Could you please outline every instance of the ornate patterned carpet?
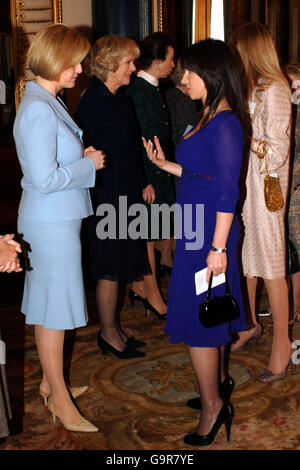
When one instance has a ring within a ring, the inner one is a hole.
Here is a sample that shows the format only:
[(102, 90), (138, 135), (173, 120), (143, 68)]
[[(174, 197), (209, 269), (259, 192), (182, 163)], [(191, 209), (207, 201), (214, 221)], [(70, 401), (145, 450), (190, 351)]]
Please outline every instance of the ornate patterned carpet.
[[(60, 424), (53, 425), (50, 416), (38, 394), (38, 386), (42, 375), (34, 343), (33, 328), (24, 324), (24, 318), (19, 312), (21, 289), (17, 288), (0, 309), (1, 327), (8, 351), (7, 373), (14, 418), (10, 425), (11, 435), (5, 440), (0, 441), (0, 450), (54, 450), (58, 449), (79, 450), (195, 450), (183, 443), (183, 436), (194, 429), (198, 420), (198, 412), (190, 409), (184, 404), (187, 399), (197, 395), (193, 372), (185, 345), (171, 345), (164, 334), (162, 322), (153, 315), (146, 317), (142, 303), (136, 303), (132, 308), (125, 294), (122, 311), (122, 323), (129, 334), (146, 341), (146, 356), (140, 359), (120, 360), (110, 354), (103, 356), (95, 343), (99, 328), (94, 298), (93, 288), (88, 288), (87, 296), (90, 318), (88, 326), (77, 331), (75, 335), (67, 335), (66, 343), (67, 371), (72, 385), (89, 385), (88, 391), (77, 400), (78, 406), (84, 416), (102, 429), (96, 434), (71, 433)], [(243, 351), (231, 355), (230, 372), (237, 383), (231, 399), (235, 409), (231, 441), (227, 444), (225, 428), (221, 428), (214, 443), (205, 450), (261, 450), (300, 449), (300, 364), (294, 376), (288, 375), (285, 380), (272, 384), (263, 384), (257, 381), (257, 371), (266, 366), (271, 347), (272, 335), (269, 316), (263, 320), (264, 332), (255, 350), (250, 347)], [(294, 326), (294, 339), (300, 339), (300, 323)], [(164, 278), (162, 288), (167, 296), (168, 280)]]

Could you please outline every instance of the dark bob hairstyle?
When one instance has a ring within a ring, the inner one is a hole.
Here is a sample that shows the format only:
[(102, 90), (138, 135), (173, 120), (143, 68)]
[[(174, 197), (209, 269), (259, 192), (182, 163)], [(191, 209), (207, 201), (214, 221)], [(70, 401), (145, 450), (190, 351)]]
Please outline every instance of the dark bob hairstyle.
[(207, 91), (207, 95), (206, 102), (203, 104), (206, 111), (202, 125), (203, 128), (209, 120), (214, 115), (221, 100), (225, 97), (229, 105), (233, 112), (238, 118), (245, 129), (245, 112), (241, 81), (237, 59), (232, 50), (227, 44), (220, 40), (206, 39), (192, 45), (185, 50), (181, 58), (181, 63), (183, 68), (195, 73), (203, 80)]
[(139, 61), (143, 69), (149, 68), (154, 60), (165, 60), (168, 51), (168, 47), (172, 47), (175, 51), (175, 46), (173, 38), (167, 34), (162, 32), (154, 32), (146, 37), (144, 40), (139, 43), (141, 53)]

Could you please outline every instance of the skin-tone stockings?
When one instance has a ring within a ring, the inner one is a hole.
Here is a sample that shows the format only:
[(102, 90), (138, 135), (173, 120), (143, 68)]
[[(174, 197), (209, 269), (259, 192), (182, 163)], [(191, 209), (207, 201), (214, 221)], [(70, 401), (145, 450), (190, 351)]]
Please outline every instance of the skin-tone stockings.
[(35, 325), (35, 331), (36, 343), (43, 372), (43, 377), (41, 385), (42, 389), (47, 392), (51, 392), (51, 396), (50, 398), (57, 416), (62, 419), (65, 423), (73, 424), (79, 421), (81, 416), (72, 401), (66, 386), (63, 374), (63, 352), (64, 338), (65, 334), (64, 330), (55, 330), (47, 329), (39, 325)]
[(173, 266), (172, 250), (173, 246), (173, 239), (171, 238), (169, 239), (157, 241), (155, 243), (155, 247), (160, 251), (161, 255), (160, 263), (163, 265), (167, 266), (172, 268)]
[[(270, 307), (273, 315), (274, 331), (272, 350), (269, 362), (268, 369), (274, 374), (282, 372), (289, 362), (291, 343), (289, 339), (288, 329), (289, 309), (288, 287), (285, 279), (264, 279), (267, 290), (270, 303)], [(254, 327), (249, 330), (239, 333), (239, 340), (235, 343), (235, 347), (247, 341), (253, 333), (254, 329), (257, 324), (255, 305), (257, 282), (257, 278), (247, 278), (247, 283), (248, 295), (251, 312), (252, 320)]]
[(148, 259), (149, 259), (151, 269), (153, 274), (148, 275), (144, 276), (144, 280), (135, 282), (132, 285), (132, 290), (143, 298), (147, 297), (150, 304), (161, 314), (166, 313), (167, 308), (162, 298), (157, 284), (155, 272), (155, 265), (154, 242), (147, 242)]

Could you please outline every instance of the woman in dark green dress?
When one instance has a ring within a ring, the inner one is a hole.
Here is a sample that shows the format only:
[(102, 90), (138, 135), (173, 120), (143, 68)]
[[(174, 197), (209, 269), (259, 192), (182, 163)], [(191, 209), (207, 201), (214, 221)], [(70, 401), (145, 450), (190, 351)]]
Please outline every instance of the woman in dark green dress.
[[(153, 33), (142, 40), (140, 60), (142, 68), (128, 90), (128, 94), (133, 100), (142, 135), (148, 140), (153, 140), (155, 136), (159, 137), (164, 152), (171, 158), (171, 142), (169, 124), (169, 117), (165, 102), (159, 88), (159, 79), (168, 77), (174, 67), (174, 47), (172, 38), (164, 33)], [(156, 272), (155, 265), (154, 248), (155, 240), (161, 240), (162, 253), (161, 264), (172, 265), (171, 254), (171, 239), (162, 233), (162, 226), (156, 227), (157, 231), (156, 236), (153, 235), (154, 221), (150, 219), (150, 205), (154, 203), (159, 205), (164, 204), (171, 206), (175, 201), (174, 179), (171, 175), (160, 170), (148, 159), (145, 151), (143, 151), (143, 164), (146, 181), (146, 202), (148, 207), (149, 223), (148, 240), (147, 244), (149, 260), (152, 268), (152, 273)], [(160, 294), (154, 274), (149, 276), (141, 282), (135, 282), (132, 287), (132, 298), (137, 297), (144, 299), (147, 311), (151, 310), (159, 317), (165, 317), (166, 306)]]

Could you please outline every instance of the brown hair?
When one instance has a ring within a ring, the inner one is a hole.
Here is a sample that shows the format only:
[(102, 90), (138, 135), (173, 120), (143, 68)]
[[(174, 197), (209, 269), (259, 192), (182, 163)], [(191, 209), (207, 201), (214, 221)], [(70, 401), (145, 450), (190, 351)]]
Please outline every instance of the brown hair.
[(48, 26), (39, 31), (35, 36), (29, 48), (28, 57), (29, 69), (36, 75), (48, 80), (58, 80), (61, 73), (69, 67), (73, 66), (82, 62), (89, 50), (90, 44), (88, 40), (74, 29), (63, 24), (57, 23)]
[[(256, 86), (265, 87), (269, 85), (270, 81), (276, 81), (282, 84), (289, 95), (291, 94), (289, 84), (280, 67), (277, 51), (270, 33), (265, 25), (258, 23), (244, 23), (233, 35), (231, 41), (236, 47), (241, 57), (248, 81)], [(263, 82), (259, 79), (264, 78)], [(250, 85), (247, 90), (250, 91)]]
[(138, 47), (134, 40), (117, 35), (107, 35), (99, 38), (93, 46), (90, 54), (89, 63), (90, 73), (100, 79), (101, 81), (106, 82), (108, 73), (111, 72), (115, 72), (118, 68), (121, 59), (128, 55), (132, 54), (136, 60), (139, 56), (140, 52)]
[(299, 77), (298, 79), (300, 79), (300, 68), (300, 64), (298, 63), (294, 63), (296, 64), (289, 64), (285, 65), (284, 70), (285, 73), (288, 74), (292, 74), (298, 77)]
[(179, 85), (183, 86), (181, 82), (182, 79), (185, 71), (182, 66), (180, 62), (180, 60), (179, 59), (175, 67), (171, 73), (170, 77), (172, 81), (175, 85)]

